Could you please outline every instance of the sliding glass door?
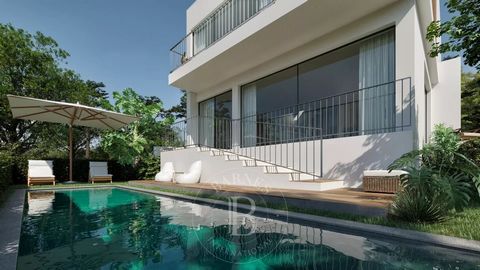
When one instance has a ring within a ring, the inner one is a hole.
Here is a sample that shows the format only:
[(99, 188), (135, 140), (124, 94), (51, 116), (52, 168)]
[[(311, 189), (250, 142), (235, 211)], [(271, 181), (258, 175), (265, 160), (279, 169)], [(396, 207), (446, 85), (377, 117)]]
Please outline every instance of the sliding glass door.
[[(277, 126), (301, 126), (321, 128), (324, 139), (328, 138), (388, 132), (394, 131), (396, 126), (395, 59), (395, 29), (389, 29), (319, 56), (253, 82), (242, 86), (242, 146), (250, 146), (264, 144), (272, 140), (277, 141), (276, 130), (272, 133), (268, 127)], [(293, 134), (296, 138), (301, 139), (298, 134)]]
[(201, 145), (223, 149), (227, 149), (231, 148), (232, 140), (231, 122), (232, 118), (232, 92), (229, 91), (225, 93), (199, 103), (199, 136)]

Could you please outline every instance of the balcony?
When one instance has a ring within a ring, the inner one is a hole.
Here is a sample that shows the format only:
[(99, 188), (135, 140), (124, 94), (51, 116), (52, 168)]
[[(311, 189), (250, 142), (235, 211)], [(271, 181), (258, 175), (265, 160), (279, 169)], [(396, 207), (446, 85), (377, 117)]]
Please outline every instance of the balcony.
[[(196, 93), (208, 91), (231, 78), (243, 74), (248, 74), (258, 71), (260, 76), (272, 73), (292, 64), (290, 60), (294, 58), (299, 62), (316, 56), (333, 48), (357, 40), (395, 20), (402, 18), (402, 10), (407, 8), (405, 2), (397, 0), (368, 0), (360, 1), (350, 0), (346, 1), (320, 0), (290, 0), (286, 1), (273, 1), (234, 29), (217, 36), (222, 38), (212, 38), (208, 45), (195, 45), (194, 31), (172, 49), (172, 60), (175, 68), (169, 75), (169, 85)], [(361, 29), (354, 30), (349, 24), (361, 19), (372, 20), (376, 23), (361, 24)], [(216, 9), (207, 19), (200, 20), (192, 30), (196, 30), (205, 23), (222, 9)]]
[(216, 9), (205, 19), (201, 22), (185, 37), (170, 49), (171, 71), (173, 71), (187, 62), (193, 57), (209, 47), (246, 22), (263, 10), (276, 1), (274, 0), (228, 0)]

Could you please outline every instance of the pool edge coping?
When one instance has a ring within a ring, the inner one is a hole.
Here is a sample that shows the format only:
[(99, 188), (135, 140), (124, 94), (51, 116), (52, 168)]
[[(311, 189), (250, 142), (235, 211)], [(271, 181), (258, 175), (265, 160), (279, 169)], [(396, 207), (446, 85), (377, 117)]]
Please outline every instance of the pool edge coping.
[[(341, 227), (347, 229), (374, 234), (389, 238), (398, 238), (416, 242), (421, 242), (427, 244), (431, 244), (442, 247), (470, 252), (480, 253), (480, 241), (474, 240), (470, 240), (461, 238), (430, 233), (371, 224), (369, 224), (353, 221), (327, 217), (308, 214), (268, 208), (256, 206), (254, 211), (264, 214), (271, 214), (283, 217), (297, 219), (309, 222), (313, 222), (335, 227)], [(126, 185), (113, 185), (108, 185), (85, 187), (54, 187), (26, 190), (26, 192), (32, 191), (59, 190), (77, 189), (86, 188), (117, 188), (143, 192), (153, 194), (184, 199), (191, 201), (195, 201), (224, 206), (229, 207), (228, 203), (224, 201), (206, 198), (196, 197), (180, 194), (161, 191), (148, 189)], [(238, 204), (237, 208), (248, 211), (251, 209), (248, 205)]]
[(7, 270), (15, 270), (17, 267), (18, 254), (20, 241), (25, 203), (25, 197), (28, 190), (24, 188), (20, 189), (13, 189), (6, 191), (10, 193), (0, 207), (0, 218), (4, 215), (8, 216), (8, 217), (2, 227), (7, 229), (5, 230), (2, 229), (2, 233), (0, 236), (0, 250), (1, 254), (0, 259), (0, 268)]

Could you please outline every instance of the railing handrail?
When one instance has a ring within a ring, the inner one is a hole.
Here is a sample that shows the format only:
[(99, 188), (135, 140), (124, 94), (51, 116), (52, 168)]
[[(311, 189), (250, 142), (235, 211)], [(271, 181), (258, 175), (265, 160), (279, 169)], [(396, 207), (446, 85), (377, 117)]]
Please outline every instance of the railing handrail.
[[(195, 52), (195, 38), (194, 38), (196, 31), (203, 27), (228, 5), (232, 4), (233, 0), (226, 0), (217, 7), (212, 11), (203, 19), (192, 28), (188, 34), (184, 36), (181, 40), (171, 47), (170, 52), (178, 55), (182, 57), (186, 55), (188, 59), (192, 58), (196, 55), (215, 44), (217, 42), (221, 40), (229, 34), (256, 16), (262, 11), (273, 4), (277, 0), (268, 0), (268, 3), (257, 10), (249, 16), (240, 20), (238, 24), (234, 25), (233, 22), (230, 27), (222, 33), (220, 37), (216, 39), (209, 43), (205, 45), (205, 47)], [(175, 49), (180, 46), (183, 42), (187, 43), (187, 39), (192, 35), (192, 41), (191, 45), (193, 50), (190, 56), (186, 48), (184, 46), (185, 52), (177, 52)], [(171, 69), (171, 73), (172, 72), (184, 64), (187, 61), (183, 62), (180, 58), (180, 63), (176, 64), (176, 66)], [(233, 17), (228, 19), (233, 20)], [(239, 18), (241, 16), (237, 14)]]
[[(411, 85), (411, 77), (403, 77), (405, 78), (398, 79), (388, 82), (366, 87), (360, 88), (356, 90), (345, 92), (338, 94), (325, 97), (319, 99), (297, 104), (283, 107), (270, 111), (261, 113), (244, 116), (242, 116), (239, 118), (224, 118), (229, 119), (233, 121), (238, 120), (246, 120), (247, 118), (251, 118), (257, 116), (272, 114), (280, 111), (284, 111), (288, 109), (301, 107), (309, 104), (321, 102), (328, 99), (333, 99), (342, 96), (371, 89), (374, 88), (383, 86), (399, 82), (408, 81), (409, 83), (408, 91), (412, 92)], [(223, 118), (202, 116), (196, 115), (174, 123), (174, 124), (187, 121), (191, 119), (200, 117), (207, 118), (221, 119)], [(291, 113), (286, 113), (288, 114), (281, 115), (275, 118), (280, 118)], [(251, 120), (260, 123), (259, 121)], [(296, 112), (291, 112), (294, 113)], [(274, 118), (276, 117), (271, 117)], [(268, 122), (263, 122), (266, 123)]]
[(175, 125), (185, 123), (189, 123), (187, 122), (192, 121), (200, 119), (208, 119), (214, 121), (219, 121), (234, 122), (241, 121), (242, 123), (249, 122), (250, 122), (261, 125), (274, 125), (279, 127), (294, 128), (307, 128), (321, 131), (323, 129), (322, 128), (311, 126), (301, 126), (297, 124), (281, 124), (269, 122), (261, 121), (251, 120), (244, 118), (238, 118), (234, 119), (225, 117), (221, 117), (201, 116), (193, 116), (176, 122), (171, 125)]
[[(262, 161), (280, 167), (287, 168), (298, 174), (298, 180), (305, 179), (305, 174), (316, 179), (323, 177), (323, 145), (324, 139), (340, 137), (376, 134), (380, 133), (402, 131), (408, 126), (412, 126), (412, 89), (410, 76), (401, 79), (365, 87), (316, 100), (290, 106), (264, 113), (232, 119), (230, 117), (206, 116), (196, 115), (177, 121), (165, 135), (165, 144), (170, 144), (178, 147), (197, 146), (206, 147), (247, 157), (255, 161)], [(305, 112), (292, 119), (292, 117), (301, 111)], [(374, 91), (372, 95), (364, 91)], [(388, 85), (393, 85), (393, 87), (384, 87)]]
[(193, 33), (191, 32), (190, 32), (186, 35), (178, 42), (173, 46), (170, 48), (170, 52), (174, 52), (180, 55), (182, 55), (182, 54), (175, 51), (175, 48), (185, 40)]
[[(323, 158), (323, 129), (318, 127), (306, 126), (290, 125), (267, 122), (262, 122), (250, 120), (233, 119), (220, 117), (204, 116), (195, 116), (185, 120), (200, 123), (201, 119), (211, 121), (213, 126), (219, 126), (221, 131), (225, 133), (212, 130), (213, 134), (227, 134), (227, 137), (222, 137), (221, 143), (217, 146), (216, 142), (212, 141), (213, 145), (207, 145), (203, 142), (202, 135), (198, 134), (199, 138), (198, 142), (188, 145), (220, 150), (226, 153), (230, 153), (249, 158), (253, 161), (259, 161), (269, 163), (273, 166), (286, 168), (290, 170), (300, 178), (302, 174), (306, 174), (315, 179), (323, 178), (323, 165), (321, 161)], [(244, 122), (250, 122), (265, 127), (268, 132), (261, 135), (256, 134), (247, 135), (238, 141), (233, 142), (232, 131), (236, 128), (246, 123)], [(294, 160), (287, 158), (293, 156), (300, 159), (305, 157), (313, 162)], [(286, 153), (283, 157), (281, 146)], [(245, 142), (244, 139), (254, 143)], [(317, 151), (320, 151), (317, 157)]]
[[(383, 86), (407, 80), (411, 83), (411, 77), (406, 77), (402, 78), (387, 82), (376, 85), (365, 87), (350, 91), (325, 97), (323, 97), (320, 99), (310, 101), (302, 103), (299, 103), (294, 105), (286, 106), (270, 111), (246, 116), (242, 116), (242, 118), (250, 117), (254, 116), (267, 114), (291, 108), (303, 106), (309, 104), (321, 102), (325, 100), (334, 98), (350, 94), (367, 90), (374, 88)], [(411, 86), (409, 86), (409, 91), (412, 91)]]

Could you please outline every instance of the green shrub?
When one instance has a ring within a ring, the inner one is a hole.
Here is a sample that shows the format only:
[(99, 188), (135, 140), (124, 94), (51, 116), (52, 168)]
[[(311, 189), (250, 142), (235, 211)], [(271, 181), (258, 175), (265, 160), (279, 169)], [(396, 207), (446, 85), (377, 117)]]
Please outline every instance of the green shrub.
[(460, 145), (459, 152), (471, 160), (478, 166), (480, 166), (480, 139), (476, 139), (474, 140), (469, 140), (464, 142)]
[(448, 212), (446, 209), (444, 201), (438, 194), (431, 197), (425, 196), (423, 192), (412, 190), (405, 190), (397, 195), (395, 199), (390, 206), (388, 213), (388, 218), (397, 219), (404, 221), (418, 223), (431, 223), (443, 221), (447, 218)]
[(138, 179), (153, 179), (160, 169), (160, 158), (155, 157), (152, 153), (141, 158), (138, 162), (136, 166), (138, 173)]
[[(419, 222), (430, 222), (442, 220), (450, 211), (462, 211), (471, 202), (472, 196), (478, 198), (480, 191), (480, 169), (475, 163), (460, 151), (461, 144), (460, 137), (453, 130), (442, 125), (438, 125), (434, 130), (431, 141), (420, 150), (415, 150), (404, 155), (389, 166), (389, 170), (398, 169), (406, 170), (407, 174), (401, 176), (403, 191), (397, 195), (390, 209), (390, 216), (409, 221), (415, 220)], [(441, 206), (443, 211), (434, 210)]]

